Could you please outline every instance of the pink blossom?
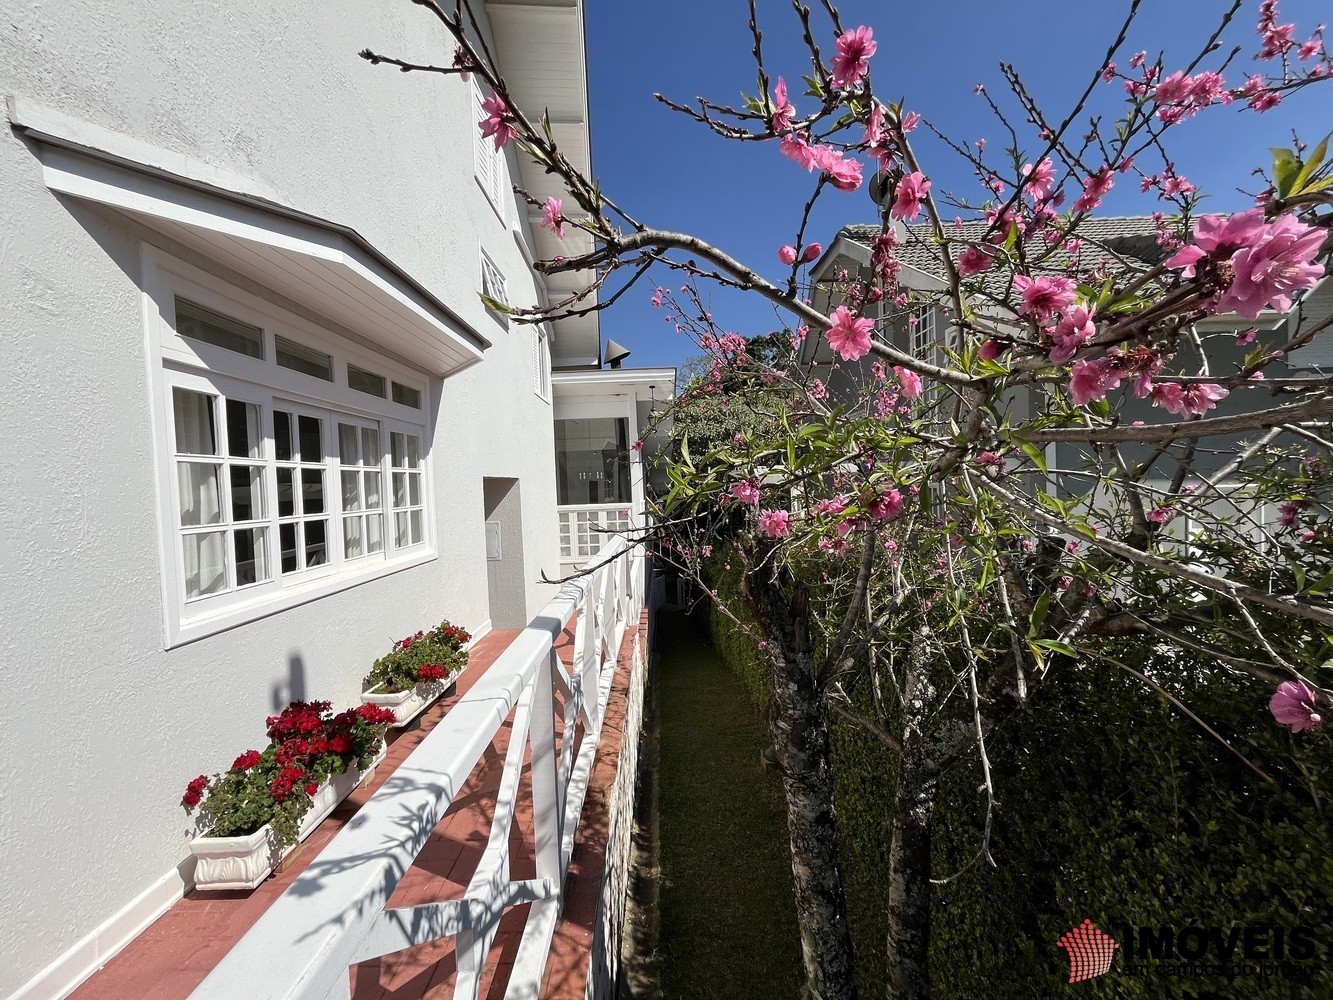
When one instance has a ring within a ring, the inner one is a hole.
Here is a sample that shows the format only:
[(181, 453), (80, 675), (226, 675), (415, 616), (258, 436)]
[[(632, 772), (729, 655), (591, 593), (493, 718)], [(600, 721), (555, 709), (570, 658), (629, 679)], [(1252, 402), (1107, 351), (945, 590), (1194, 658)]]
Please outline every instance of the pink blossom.
[(1313, 263), (1323, 242), (1324, 230), (1300, 223), (1293, 213), (1287, 213), (1271, 223), (1265, 222), (1263, 209), (1255, 207), (1225, 218), (1213, 216), (1200, 217), (1195, 226), (1194, 242), (1179, 251), (1166, 261), (1166, 267), (1181, 270), (1184, 278), (1195, 277), (1199, 262), (1206, 256), (1215, 263), (1230, 260), (1233, 279), (1213, 306), (1217, 312), (1234, 312), (1254, 320), (1265, 307), (1285, 311), (1291, 307), (1292, 293), (1311, 288), (1323, 277), (1324, 267)]
[(1201, 416), (1216, 406), (1216, 403), (1229, 394), (1227, 390), (1217, 384), (1209, 383), (1195, 383), (1183, 386), (1177, 383), (1163, 383), (1155, 386), (1152, 390), (1152, 400), (1154, 404), (1174, 414), (1189, 417)]
[(1278, 524), (1284, 528), (1291, 529), (1299, 525), (1301, 513), (1308, 507), (1308, 502), (1300, 500), (1293, 500), (1282, 504), (1279, 509)]
[(1278, 723), (1289, 727), (1292, 733), (1297, 733), (1316, 730), (1321, 724), (1323, 720), (1316, 703), (1316, 691), (1306, 683), (1299, 681), (1284, 681), (1278, 686), (1269, 703), (1270, 711)]
[(791, 514), (786, 510), (765, 510), (760, 513), (759, 520), (759, 529), (765, 536), (773, 538), (781, 538), (791, 536)]
[(994, 263), (994, 258), (979, 246), (969, 246), (958, 260), (958, 269), (961, 276), (969, 276), (989, 271)]
[(1166, 506), (1160, 506), (1154, 508), (1146, 513), (1146, 518), (1149, 522), (1160, 525), (1168, 523), (1174, 515), (1173, 508)]
[(1114, 184), (1112, 169), (1108, 166), (1103, 166), (1094, 174), (1090, 176), (1084, 181), (1082, 194), (1074, 201), (1073, 208), (1075, 212), (1086, 213), (1096, 209)]
[(827, 333), (829, 344), (845, 361), (854, 361), (870, 353), (871, 336), (874, 326), (873, 320), (857, 317), (844, 306), (838, 306), (829, 317), (831, 325)]
[(816, 242), (808, 245), (801, 255), (800, 259), (802, 263), (810, 263), (818, 259), (823, 250), (822, 244)]
[(644, 443), (642, 439), (636, 439), (631, 446), (633, 450), (637, 452), (641, 452), (644, 446)]
[(733, 497), (740, 502), (751, 506), (759, 504), (759, 491), (758, 486), (752, 479), (732, 485), (730, 492)]
[(886, 520), (896, 516), (902, 511), (904, 504), (902, 495), (897, 489), (887, 489), (869, 503), (866, 509), (871, 518), (875, 520)]
[(999, 357), (1003, 350), (1002, 345), (997, 341), (993, 339), (988, 339), (979, 346), (978, 352), (978, 356), (981, 360), (990, 361), (994, 361)]
[(1031, 164), (1025, 164), (1022, 169), (1022, 176), (1027, 179), (1025, 183), (1028, 192), (1035, 202), (1045, 199), (1050, 193), (1055, 179), (1055, 168), (1049, 158), (1044, 158), (1035, 167)]
[(1062, 364), (1070, 360), (1077, 352), (1095, 334), (1095, 325), (1093, 321), (1093, 309), (1077, 306), (1068, 310), (1058, 324), (1052, 329), (1048, 331), (1054, 344), (1049, 355), (1051, 362), (1058, 364)]
[(1307, 61), (1319, 53), (1322, 44), (1322, 40), (1316, 36), (1313, 36), (1305, 42), (1301, 44), (1298, 50), (1298, 58), (1302, 61)]
[(863, 141), (868, 148), (878, 147), (884, 142), (884, 114), (882, 106), (876, 103), (872, 109), (868, 118), (865, 135)]
[(894, 366), (894, 370), (897, 375), (901, 385), (901, 394), (906, 399), (914, 399), (920, 397), (923, 391), (923, 384), (919, 375), (915, 372), (902, 366)]
[(495, 149), (499, 150), (518, 135), (513, 123), (513, 116), (508, 106), (498, 93), (492, 93), (483, 102), (482, 107), (489, 115), (479, 123), (481, 134), (486, 137), (492, 137)]
[(1236, 336), (1236, 344), (1239, 346), (1247, 346), (1255, 340), (1257, 335), (1257, 328), (1252, 327)]
[(846, 88), (854, 87), (868, 71), (868, 59), (874, 55), (877, 49), (877, 44), (873, 39), (872, 29), (864, 25), (844, 32), (836, 41), (836, 52), (832, 65), (832, 81), (835, 87)]
[(909, 133), (915, 130), (919, 125), (922, 119), (920, 114), (913, 112), (909, 112), (903, 115), (900, 122), (901, 128), (904, 133)]
[(820, 168), (829, 178), (834, 187), (842, 191), (855, 191), (862, 184), (862, 163), (856, 159), (845, 157), (841, 151), (825, 146), (816, 146), (813, 152), (814, 165)]
[(1048, 324), (1056, 313), (1065, 310), (1073, 301), (1076, 294), (1076, 282), (1071, 278), (1040, 276), (1034, 279), (1021, 274), (1014, 277), (1014, 287), (1020, 294), (1022, 301), (1017, 310), (1020, 315), (1027, 316), (1042, 326)]
[(554, 197), (548, 197), (543, 206), (543, 217), (539, 225), (553, 233), (562, 240), (565, 235), (565, 229), (562, 219), (562, 200)]
[(783, 265), (790, 265), (795, 263), (797, 257), (797, 253), (795, 248), (789, 245), (784, 245), (778, 249), (778, 258)]
[(849, 498), (845, 495), (838, 495), (831, 498), (820, 500), (816, 504), (813, 511), (817, 514), (828, 515), (837, 515), (842, 513), (846, 508), (849, 502)]
[(1003, 460), (997, 453), (988, 450), (976, 455), (973, 461), (982, 468), (986, 475), (992, 478), (1000, 478), (1006, 474), (1006, 468)]
[(1107, 359), (1099, 359), (1094, 361), (1084, 360), (1076, 362), (1071, 370), (1070, 393), (1075, 405), (1085, 405), (1090, 402), (1102, 399), (1110, 389), (1118, 387), (1121, 380), (1119, 375)]
[(815, 163), (814, 150), (810, 147), (804, 134), (794, 131), (786, 134), (779, 142), (779, 149), (782, 154), (808, 171), (812, 169)]
[(790, 131), (792, 127), (795, 113), (794, 105), (788, 100), (787, 87), (783, 78), (779, 76), (774, 91), (774, 108), (771, 120), (771, 126), (775, 134), (784, 134)]
[(930, 191), (931, 183), (919, 170), (903, 176), (899, 182), (895, 194), (895, 200), (890, 210), (891, 217), (900, 220), (915, 221), (920, 214), (922, 201)]

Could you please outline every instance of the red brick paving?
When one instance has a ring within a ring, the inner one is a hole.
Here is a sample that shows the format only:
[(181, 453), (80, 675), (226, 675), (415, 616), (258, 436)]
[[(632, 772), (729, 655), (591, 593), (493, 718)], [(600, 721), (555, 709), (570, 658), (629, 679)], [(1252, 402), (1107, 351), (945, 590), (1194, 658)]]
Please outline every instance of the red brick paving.
[[(396, 735), (371, 785), (354, 791), (302, 845), (301, 855), (288, 871), (270, 878), (250, 892), (190, 892), (71, 995), (71, 1000), (184, 1000), (352, 816), (519, 634), (519, 630), (494, 630), (478, 642), (456, 692), (423, 713), (421, 729)], [(605, 857), (607, 827), (606, 796), (614, 781), (623, 727), (633, 633), (627, 630), (566, 886), (566, 907), (556, 931), (542, 997), (582, 998)], [(393, 907), (461, 897), (486, 847), (513, 717), (501, 729), (390, 899)], [(451, 997), (456, 970), (453, 939), (428, 943), (352, 968), (354, 1000), (440, 1000)], [(479, 994), (484, 997), (502, 997), (527, 917), (527, 905), (506, 912), (489, 955)], [(523, 783), (510, 836), (512, 880), (534, 877), (531, 801), (527, 781)], [(566, 665), (572, 660), (572, 634), (568, 628), (557, 646)], [(557, 701), (557, 733), (560, 728), (560, 707)]]

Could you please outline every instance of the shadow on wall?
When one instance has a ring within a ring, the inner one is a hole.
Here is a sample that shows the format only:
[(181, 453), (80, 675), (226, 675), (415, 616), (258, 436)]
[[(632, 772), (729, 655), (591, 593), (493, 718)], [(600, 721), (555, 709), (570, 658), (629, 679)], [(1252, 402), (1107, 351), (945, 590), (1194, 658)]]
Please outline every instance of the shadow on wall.
[(272, 705), (275, 713), (279, 712), (293, 701), (306, 701), (306, 672), (303, 659), (299, 653), (293, 652), (288, 657), (288, 678), (286, 683), (275, 684), (272, 691)]

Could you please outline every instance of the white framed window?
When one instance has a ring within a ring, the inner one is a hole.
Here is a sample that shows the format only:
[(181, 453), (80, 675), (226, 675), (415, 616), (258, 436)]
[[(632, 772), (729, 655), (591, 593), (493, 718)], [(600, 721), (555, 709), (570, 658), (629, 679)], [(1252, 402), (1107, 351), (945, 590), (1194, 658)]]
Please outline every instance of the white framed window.
[[(496, 149), (492, 138), (481, 134), (480, 129), (474, 129), (475, 143), (474, 150), (475, 176), (492, 207), (503, 223), (506, 219), (505, 206), (508, 192), (507, 165), (503, 151)], [(472, 88), (473, 92), (475, 121), (479, 122), (488, 116), (483, 108), (484, 94), (474, 79)]]
[[(179, 644), (434, 558), (425, 376), (148, 247), (144, 251), (150, 346), (153, 352), (162, 526), (164, 605), (168, 646)], [(402, 496), (391, 496), (391, 484), (400, 476)]]
[(915, 357), (924, 358), (934, 345), (936, 336), (936, 312), (934, 306), (928, 303), (916, 306), (911, 313), (908, 324), (910, 352)]
[[(480, 276), (482, 293), (485, 297), (505, 306), (509, 305), (503, 273), (483, 249), (480, 253), (481, 272)], [(507, 315), (488, 306), (488, 311), (499, 321), (507, 326), (509, 320)]]
[(545, 402), (551, 402), (551, 368), (549, 334), (546, 328), (541, 326), (532, 326), (533, 346), (532, 356), (534, 393)]

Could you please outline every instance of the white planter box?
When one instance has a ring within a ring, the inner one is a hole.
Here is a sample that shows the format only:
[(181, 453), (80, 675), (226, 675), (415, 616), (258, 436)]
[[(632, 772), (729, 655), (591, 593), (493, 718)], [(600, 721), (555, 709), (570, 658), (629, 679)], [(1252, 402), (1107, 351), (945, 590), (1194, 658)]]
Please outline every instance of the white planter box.
[(395, 720), (389, 727), (400, 728), (408, 724), (432, 704), (455, 684), (462, 670), (458, 669), (440, 681), (418, 683), (414, 689), (393, 693), (381, 692), (378, 687), (363, 692), (361, 698), (363, 703), (376, 705), (394, 712)]
[[(196, 889), (219, 891), (252, 889), (265, 879), (281, 859), (272, 842), (271, 829), (267, 824), (259, 830), (247, 836), (225, 837), (198, 837), (191, 841), (190, 848), (196, 862), (194, 881)], [(387, 746), (382, 745), (379, 753), (366, 771), (350, 769), (322, 784), (313, 796), (311, 804), (298, 828), (298, 843), (304, 841), (347, 795), (372, 775), (387, 753)]]

